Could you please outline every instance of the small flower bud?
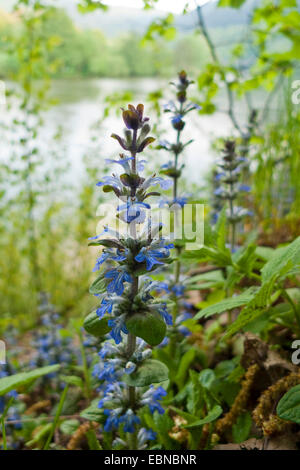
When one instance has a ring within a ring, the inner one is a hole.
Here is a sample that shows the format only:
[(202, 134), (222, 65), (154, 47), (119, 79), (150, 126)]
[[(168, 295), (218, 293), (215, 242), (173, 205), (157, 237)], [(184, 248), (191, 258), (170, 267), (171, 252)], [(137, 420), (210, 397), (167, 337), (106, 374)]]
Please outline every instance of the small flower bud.
[(125, 373), (129, 375), (134, 372), (136, 368), (136, 364), (130, 361), (128, 362), (127, 363), (125, 367)]
[(144, 360), (151, 357), (152, 355), (152, 350), (150, 349), (145, 349), (147, 350), (143, 351), (142, 355), (142, 359)]

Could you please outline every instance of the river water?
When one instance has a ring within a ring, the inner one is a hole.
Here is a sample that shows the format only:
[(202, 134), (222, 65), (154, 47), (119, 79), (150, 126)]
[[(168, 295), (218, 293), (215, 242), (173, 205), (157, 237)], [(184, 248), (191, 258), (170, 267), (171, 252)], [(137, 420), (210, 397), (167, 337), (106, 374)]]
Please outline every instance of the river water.
[[(167, 102), (171, 97), (167, 80), (143, 79), (97, 79), (80, 81), (75, 80), (69, 81), (64, 80), (54, 81), (52, 95), (59, 100), (59, 104), (49, 109), (44, 117), (44, 127), (45, 137), (54, 133), (57, 125), (63, 126), (63, 141), (67, 158), (71, 161), (72, 174), (80, 175), (82, 168), (82, 158), (90, 144), (91, 134), (91, 127), (100, 120), (96, 127), (96, 133), (100, 138), (99, 166), (104, 165), (104, 159), (117, 156), (120, 148), (118, 144), (110, 138), (111, 132), (122, 133), (121, 113), (112, 112), (106, 120), (101, 120), (105, 106), (104, 102), (105, 96), (128, 90), (134, 93), (135, 98), (134, 103), (143, 102), (148, 94), (161, 88), (166, 96), (162, 103)], [(185, 167), (185, 176), (194, 183), (202, 183), (216, 157), (211, 148), (212, 141), (217, 137), (230, 135), (231, 129), (231, 124), (225, 113), (216, 113), (212, 116), (200, 116), (196, 111), (190, 113), (187, 118), (187, 123), (183, 133), (183, 141), (194, 139), (193, 143), (187, 148), (184, 158)], [(161, 127), (166, 130), (163, 138), (174, 140), (174, 131), (171, 127), (169, 114), (165, 114), (162, 118)], [(150, 153), (161, 160), (163, 152), (159, 152), (159, 158), (156, 151)], [(155, 115), (148, 112), (146, 107), (146, 113), (154, 123)], [(165, 154), (166, 162), (169, 156)]]

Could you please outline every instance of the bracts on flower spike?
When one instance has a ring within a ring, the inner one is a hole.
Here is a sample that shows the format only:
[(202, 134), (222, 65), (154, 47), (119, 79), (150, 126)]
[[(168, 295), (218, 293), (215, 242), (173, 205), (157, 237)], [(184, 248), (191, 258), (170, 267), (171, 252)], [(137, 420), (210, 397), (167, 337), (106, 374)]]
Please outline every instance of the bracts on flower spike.
[(146, 178), (141, 175), (146, 160), (138, 160), (139, 155), (155, 138), (147, 136), (150, 132), (149, 118), (144, 117), (144, 106), (140, 104), (136, 107), (129, 105), (127, 110), (123, 109), (124, 137), (112, 133), (126, 154), (121, 153), (119, 159), (106, 161), (121, 168), (120, 173), (102, 179), (98, 184), (106, 192), (113, 192), (120, 201), (117, 210), (117, 217), (127, 224), (128, 229), (125, 235), (105, 227), (103, 233), (91, 239), (91, 245), (103, 247), (93, 270), (100, 273), (90, 287), (90, 292), (98, 298), (96, 310), (87, 317), (84, 324), (88, 332), (100, 337), (106, 338), (99, 353), (100, 361), (93, 371), (101, 383), (99, 389), (101, 397), (99, 405), (105, 415), (103, 432), (116, 432), (117, 436), (114, 442), (116, 448), (145, 448), (148, 441), (155, 439), (155, 432), (144, 427), (142, 408), (147, 406), (151, 412), (165, 412), (160, 402), (166, 392), (162, 386), (157, 388), (152, 384), (164, 382), (168, 377), (168, 370), (164, 364), (151, 358), (151, 348), (162, 342), (166, 333), (166, 325), (173, 321), (167, 310), (167, 304), (160, 295), (158, 300), (153, 297), (158, 285), (148, 275), (169, 261), (170, 250), (174, 246), (161, 237), (161, 227), (152, 227), (149, 232), (147, 216), (151, 208), (149, 201), (151, 196), (160, 196), (160, 192), (150, 190), (154, 186), (159, 186), (163, 189), (168, 189), (172, 183), (156, 175)]

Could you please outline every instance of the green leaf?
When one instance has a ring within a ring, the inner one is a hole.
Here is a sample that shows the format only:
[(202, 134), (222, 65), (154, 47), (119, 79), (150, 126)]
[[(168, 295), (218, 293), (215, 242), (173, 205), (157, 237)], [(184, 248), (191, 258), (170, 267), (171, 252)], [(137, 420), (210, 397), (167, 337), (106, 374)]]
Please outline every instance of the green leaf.
[(68, 384), (63, 391), (59, 403), (55, 416), (54, 420), (52, 424), (51, 430), (49, 434), (45, 445), (43, 449), (44, 450), (48, 450), (53, 436), (59, 420), (60, 416), (62, 413), (63, 406), (65, 401), (68, 390)]
[(34, 371), (18, 373), (10, 376), (1, 378), (0, 381), (0, 396), (5, 394), (12, 390), (16, 390), (20, 388), (30, 384), (34, 381), (40, 377), (57, 371), (60, 367), (60, 365), (56, 365), (48, 366), (41, 368), (35, 369)]
[(70, 385), (73, 385), (78, 387), (83, 388), (84, 385), (82, 380), (80, 377), (73, 375), (74, 376), (69, 376), (61, 375), (60, 378), (62, 381)]
[(242, 311), (239, 315), (236, 321), (230, 326), (228, 328), (224, 337), (225, 339), (232, 335), (244, 327), (264, 313), (265, 310), (268, 305), (274, 286), (276, 278), (273, 278), (271, 281), (262, 285), (255, 295), (246, 307)]
[(147, 386), (154, 383), (159, 383), (168, 380), (168, 369), (166, 365), (159, 361), (154, 359), (147, 359), (139, 366), (135, 372), (129, 375), (127, 374), (123, 375), (123, 380), (126, 384), (130, 386), (141, 387)]
[(259, 246), (257, 247), (256, 248), (256, 254), (258, 257), (259, 258), (266, 262), (267, 262), (271, 259), (274, 254), (274, 249), (269, 247)]
[(107, 282), (105, 278), (104, 277), (104, 273), (98, 276), (98, 277), (91, 285), (89, 289), (89, 292), (92, 294), (101, 294), (105, 292), (106, 290), (106, 284)]
[(210, 423), (214, 421), (221, 415), (223, 411), (220, 405), (215, 405), (205, 418), (198, 420), (192, 423), (185, 426), (183, 426), (187, 429), (191, 429)]
[(204, 317), (206, 318), (213, 315), (217, 313), (221, 313), (244, 305), (251, 301), (254, 297), (254, 288), (251, 288), (246, 291), (238, 296), (223, 300), (202, 310), (196, 314), (195, 319), (199, 319)]
[(148, 312), (144, 314), (135, 314), (129, 318), (126, 322), (126, 326), (130, 333), (143, 339), (147, 343), (152, 346), (156, 346), (162, 342), (165, 336), (166, 332), (166, 326), (164, 321), (160, 315), (156, 312)]
[(86, 435), (90, 451), (91, 450), (103, 450), (98, 440), (94, 429), (89, 429), (91, 430), (87, 431)]
[(237, 266), (239, 267), (241, 271), (247, 273), (251, 273), (254, 263), (256, 259), (256, 245), (254, 244), (249, 244), (239, 255), (236, 261)]
[(219, 0), (218, 7), (229, 7), (238, 9), (239, 8), (247, 1), (245, 0)]
[(211, 272), (200, 274), (189, 278), (183, 283), (188, 286), (189, 290), (191, 287), (192, 289), (195, 284), (197, 284), (196, 288), (199, 289), (206, 289), (216, 287), (214, 288), (222, 287), (224, 284), (224, 277), (222, 272), (223, 271), (215, 269), (217, 270)]
[(85, 330), (90, 334), (96, 337), (101, 337), (107, 334), (111, 329), (108, 325), (108, 318), (106, 317), (100, 319), (96, 312), (97, 311), (93, 311), (85, 318), (84, 323), (83, 325)]
[(178, 371), (174, 380), (180, 389), (183, 385), (190, 366), (194, 360), (196, 355), (196, 349), (194, 348), (190, 348), (189, 350), (185, 352), (180, 361), (179, 368), (178, 366)]
[(80, 414), (81, 417), (90, 421), (101, 422), (102, 422), (103, 418), (103, 412), (98, 406), (98, 404), (99, 400), (97, 399), (93, 400), (90, 406), (82, 411)]
[(251, 415), (248, 411), (238, 416), (236, 423), (234, 424), (232, 429), (233, 439), (235, 443), (239, 443), (243, 442), (248, 439), (251, 430), (252, 424), (252, 420)]
[(215, 231), (216, 233), (216, 239), (215, 244), (218, 250), (222, 251), (226, 250), (227, 230), (227, 223), (226, 208), (224, 207), (219, 215)]
[(277, 409), (277, 413), (280, 418), (285, 420), (292, 421), (300, 425), (300, 385), (297, 385), (289, 390), (281, 399), (278, 404)]
[(79, 420), (75, 419), (70, 419), (62, 422), (60, 426), (60, 429), (62, 433), (68, 435), (72, 435), (78, 428), (80, 424)]
[(266, 264), (261, 271), (262, 275), (262, 279), (263, 283), (273, 279), (274, 276), (278, 276), (286, 273), (289, 269), (294, 267), (300, 264), (300, 237), (296, 239), (286, 247), (280, 248), (275, 251), (272, 257)]

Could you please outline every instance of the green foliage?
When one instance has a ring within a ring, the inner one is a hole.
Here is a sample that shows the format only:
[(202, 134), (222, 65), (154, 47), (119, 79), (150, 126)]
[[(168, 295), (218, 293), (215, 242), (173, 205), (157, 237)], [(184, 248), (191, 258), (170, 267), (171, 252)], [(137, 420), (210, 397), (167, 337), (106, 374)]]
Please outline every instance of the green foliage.
[(103, 410), (99, 409), (98, 405), (99, 399), (94, 399), (96, 400), (93, 400), (90, 406), (82, 411), (81, 411), (80, 415), (81, 417), (90, 421), (101, 422), (103, 421)]
[(0, 396), (4, 395), (12, 390), (18, 390), (31, 384), (37, 379), (45, 375), (47, 375), (57, 371), (61, 367), (59, 365), (46, 366), (48, 367), (39, 368), (29, 372), (23, 372), (12, 375), (6, 377), (0, 378)]
[(218, 5), (220, 7), (226, 7), (239, 8), (244, 4), (246, 0), (219, 0)]
[(108, 326), (108, 318), (106, 317), (100, 319), (96, 311), (92, 311), (85, 319), (83, 325), (86, 331), (90, 334), (96, 337), (102, 337), (110, 331), (110, 329)]
[(205, 424), (206, 424), (210, 423), (214, 421), (221, 415), (223, 411), (221, 407), (219, 405), (215, 405), (205, 418), (195, 421), (190, 424), (185, 426), (186, 429), (194, 429), (200, 427), (201, 427)]
[(143, 387), (148, 386), (153, 383), (159, 383), (168, 380), (168, 369), (165, 364), (157, 360), (151, 359), (147, 359), (139, 366), (137, 368), (132, 374), (123, 376), (123, 380), (127, 385), (137, 387)]
[(79, 420), (75, 419), (69, 419), (63, 421), (60, 426), (60, 429), (63, 434), (70, 436), (77, 430), (80, 424)]
[(256, 319), (265, 312), (266, 308), (273, 302), (271, 298), (277, 283), (283, 280), (288, 276), (299, 272), (299, 258), (300, 236), (296, 240), (284, 248), (280, 248), (265, 265), (262, 270), (262, 283), (259, 289), (239, 315), (237, 319), (227, 330), (225, 337), (227, 337), (235, 333), (252, 321)]
[(249, 436), (251, 430), (252, 424), (252, 420), (251, 415), (249, 412), (245, 412), (238, 416), (236, 423), (233, 426), (232, 433), (233, 431), (233, 438), (235, 443), (241, 443), (247, 440)]
[(165, 336), (166, 332), (166, 327), (165, 323), (159, 314), (155, 312), (151, 312), (143, 314), (136, 314), (128, 318), (126, 325), (129, 332), (141, 338), (148, 344), (151, 346), (156, 346), (161, 343)]
[(60, 399), (54, 419), (46, 442), (44, 447), (43, 450), (48, 450), (55, 431), (59, 421), (60, 416), (62, 413), (63, 408), (64, 404), (67, 394), (68, 390), (68, 386), (67, 385), (64, 389)]
[(286, 394), (282, 397), (277, 406), (277, 413), (280, 418), (285, 420), (292, 421), (300, 425), (300, 385), (297, 385), (289, 390)]
[(221, 313), (225, 311), (231, 310), (238, 307), (243, 306), (249, 303), (253, 299), (255, 294), (253, 289), (249, 289), (238, 296), (226, 299), (218, 303), (208, 307), (200, 311), (195, 317), (195, 319), (199, 319), (205, 317), (209, 317), (217, 313)]

